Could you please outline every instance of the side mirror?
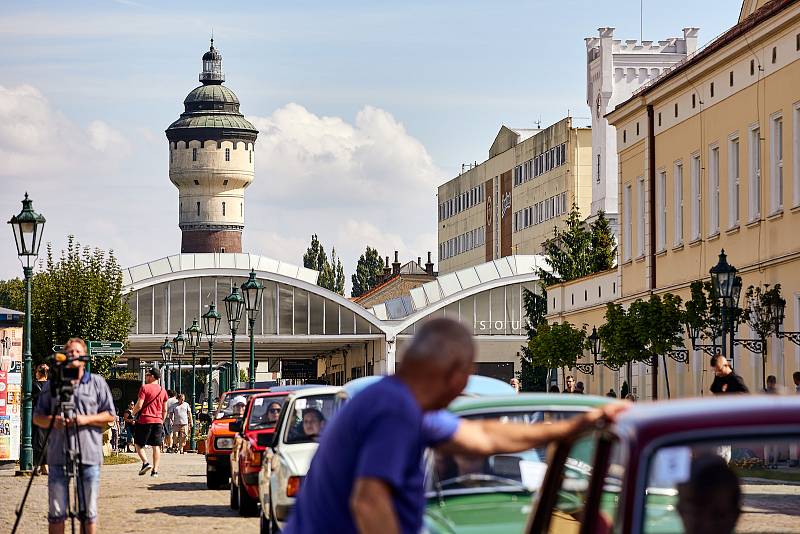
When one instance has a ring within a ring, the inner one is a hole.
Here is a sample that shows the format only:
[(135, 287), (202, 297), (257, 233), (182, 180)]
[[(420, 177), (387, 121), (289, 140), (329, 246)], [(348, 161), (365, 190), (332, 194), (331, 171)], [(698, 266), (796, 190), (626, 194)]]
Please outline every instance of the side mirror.
[(257, 445), (261, 447), (271, 447), (273, 443), (274, 433), (262, 433), (257, 435)]
[(241, 419), (237, 419), (237, 420), (230, 422), (228, 426), (230, 432), (239, 433), (242, 431), (243, 426), (243, 422)]

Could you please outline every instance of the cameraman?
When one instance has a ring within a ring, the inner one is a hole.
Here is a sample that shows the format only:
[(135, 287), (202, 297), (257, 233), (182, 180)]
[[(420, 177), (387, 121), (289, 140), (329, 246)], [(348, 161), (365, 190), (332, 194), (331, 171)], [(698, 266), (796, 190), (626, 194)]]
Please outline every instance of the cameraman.
[[(43, 388), (34, 411), (33, 423), (47, 430), (53, 417), (55, 421), (47, 443), (48, 485), (48, 495), (49, 507), (48, 518), (50, 534), (62, 534), (67, 516), (67, 495), (69, 491), (65, 465), (67, 453), (65, 441), (65, 426), (70, 425), (70, 448), (80, 451), (79, 488), (83, 487), (83, 495), (78, 498), (86, 517), (81, 517), (81, 533), (94, 534), (96, 529), (100, 466), (103, 460), (102, 438), (103, 432), (114, 419), (114, 409), (112, 395), (106, 381), (100, 376), (85, 371), (85, 362), (77, 359), (87, 354), (87, 345), (81, 338), (72, 338), (64, 345), (64, 352), (68, 359), (66, 363), (60, 364), (72, 368), (77, 368), (77, 379), (71, 381), (74, 389), (71, 399), (75, 407), (75, 419), (68, 420), (54, 413), (57, 407), (56, 392), (51, 392), (54, 380), (59, 371), (52, 368), (51, 379)], [(78, 428), (78, 444), (74, 436), (74, 423)]]

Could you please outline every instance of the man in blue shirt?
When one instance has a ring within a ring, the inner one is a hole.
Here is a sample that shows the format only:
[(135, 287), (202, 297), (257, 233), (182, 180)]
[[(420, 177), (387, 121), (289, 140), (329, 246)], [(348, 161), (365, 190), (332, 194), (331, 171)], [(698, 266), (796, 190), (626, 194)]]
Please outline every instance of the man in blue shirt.
[(386, 378), (367, 388), (345, 405), (324, 431), (286, 529), (285, 534), (330, 532), (343, 533), (417, 533), (421, 529), (424, 506), (422, 456), (426, 447), (436, 447), (451, 453), (483, 455), (523, 451), (572, 434), (605, 418), (612, 419), (622, 409), (621, 405), (593, 411), (567, 421), (544, 425), (534, 425), (461, 420), (443, 409), (462, 392), (472, 371), (475, 350), (471, 333), (458, 322), (447, 319), (433, 319), (422, 326), (405, 352), (397, 374)]

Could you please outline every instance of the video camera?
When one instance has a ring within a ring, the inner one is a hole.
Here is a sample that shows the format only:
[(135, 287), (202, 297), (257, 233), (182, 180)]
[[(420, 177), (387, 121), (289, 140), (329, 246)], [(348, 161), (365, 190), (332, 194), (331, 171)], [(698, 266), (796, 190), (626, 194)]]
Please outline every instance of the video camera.
[(87, 356), (69, 357), (62, 353), (56, 353), (53, 357), (53, 363), (50, 376), (51, 386), (50, 392), (53, 397), (59, 397), (64, 402), (69, 401), (74, 391), (73, 381), (79, 379), (79, 368), (70, 364), (76, 361), (81, 361), (88, 362), (91, 358)]

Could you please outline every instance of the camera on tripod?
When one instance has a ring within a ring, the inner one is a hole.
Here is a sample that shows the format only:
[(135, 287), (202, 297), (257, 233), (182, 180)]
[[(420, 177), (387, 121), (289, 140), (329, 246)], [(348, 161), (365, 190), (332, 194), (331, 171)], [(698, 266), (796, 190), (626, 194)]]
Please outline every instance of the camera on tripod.
[(51, 392), (52, 396), (57, 397), (63, 402), (68, 402), (71, 398), (74, 391), (74, 386), (73, 381), (78, 380), (80, 371), (77, 366), (71, 364), (76, 361), (88, 361), (88, 356), (82, 356), (70, 358), (61, 353), (56, 353), (53, 358), (53, 365), (51, 368)]

